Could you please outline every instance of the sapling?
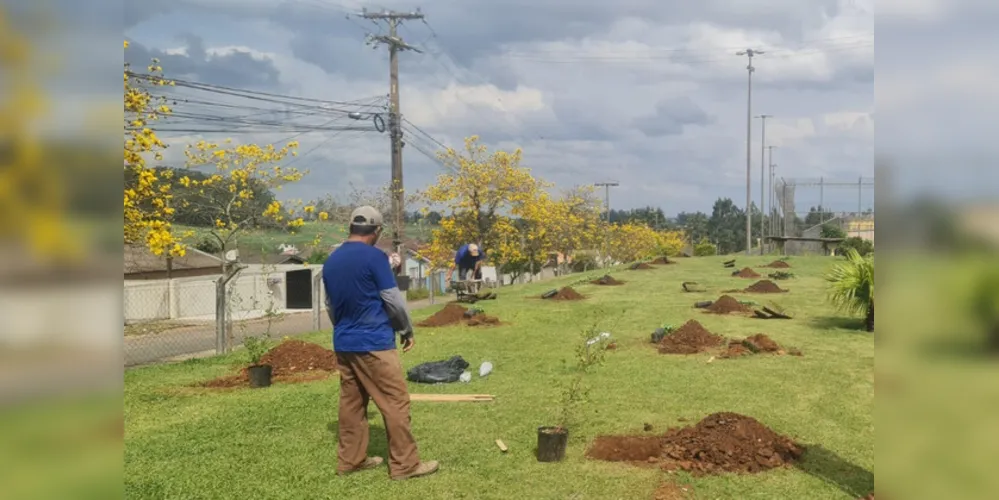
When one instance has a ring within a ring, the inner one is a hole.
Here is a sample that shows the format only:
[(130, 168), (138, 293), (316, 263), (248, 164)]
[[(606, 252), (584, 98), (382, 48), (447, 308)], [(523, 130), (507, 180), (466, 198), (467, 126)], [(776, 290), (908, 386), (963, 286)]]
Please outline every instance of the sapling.
[(264, 334), (259, 336), (247, 336), (244, 340), (244, 347), (246, 348), (251, 366), (255, 366), (259, 365), (262, 358), (269, 350), (267, 341), (268, 339), (268, 335)]
[(575, 347), (575, 365), (571, 368), (573, 372), (571, 379), (563, 386), (560, 405), (558, 411), (555, 432), (561, 432), (567, 429), (574, 420), (578, 405), (586, 401), (588, 390), (583, 383), (584, 376), (594, 367), (603, 363), (610, 338), (605, 336), (601, 336), (595, 326), (583, 332), (581, 340)]

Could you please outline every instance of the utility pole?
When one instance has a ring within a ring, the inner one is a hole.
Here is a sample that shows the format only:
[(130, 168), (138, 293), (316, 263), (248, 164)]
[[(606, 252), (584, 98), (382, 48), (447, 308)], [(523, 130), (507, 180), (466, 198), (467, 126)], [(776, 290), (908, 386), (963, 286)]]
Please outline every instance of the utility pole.
[(759, 227), (760, 229), (760, 255), (764, 255), (764, 232), (765, 216), (764, 218), (765, 200), (766, 156), (766, 120), (773, 115), (762, 114), (758, 116), (761, 120), (761, 179), (760, 190), (761, 194), (760, 201), (760, 206), (761, 218)]
[(737, 52), (736, 55), (743, 56), (748, 56), (748, 63), (747, 68), (748, 72), (747, 89), (747, 124), (746, 147), (746, 203), (745, 207), (746, 213), (746, 255), (751, 255), (751, 245), (752, 241), (751, 230), (751, 156), (752, 100), (752, 75), (755, 70), (752, 64), (752, 60), (755, 55), (763, 54), (765, 52), (752, 49), (745, 49), (747, 50)]
[(773, 201), (774, 195), (773, 183), (774, 179), (774, 169), (775, 165), (773, 162), (773, 149), (778, 147), (771, 145), (766, 148), (769, 154), (768, 161), (770, 182), (769, 180), (768, 199), (768, 212), (769, 216), (768, 233), (769, 236), (774, 236), (776, 225), (774, 221), (776, 214)]
[(606, 267), (609, 260), (609, 251), (610, 217), (609, 188), (619, 186), (619, 183), (615, 181), (609, 181), (596, 183), (594, 185), (598, 187), (605, 187), (605, 204), (607, 228), (605, 229), (604, 254), (604, 267)]
[(386, 21), (389, 29), (388, 35), (369, 35), (367, 42), (373, 46), (383, 44), (388, 46), (390, 59), (390, 98), (389, 123), (391, 146), (391, 207), (393, 224), (392, 237), (392, 244), (399, 256), (405, 259), (402, 247), (405, 222), (404, 217), (405, 203), (402, 162), (402, 149), (404, 145), (402, 138), (400, 106), (398, 83), (398, 53), (406, 50), (422, 53), (422, 51), (404, 42), (398, 35), (397, 30), (403, 20), (419, 20), (425, 17), (419, 10), (410, 13), (384, 10), (380, 12), (370, 12), (364, 9), (360, 17), (374, 21)]

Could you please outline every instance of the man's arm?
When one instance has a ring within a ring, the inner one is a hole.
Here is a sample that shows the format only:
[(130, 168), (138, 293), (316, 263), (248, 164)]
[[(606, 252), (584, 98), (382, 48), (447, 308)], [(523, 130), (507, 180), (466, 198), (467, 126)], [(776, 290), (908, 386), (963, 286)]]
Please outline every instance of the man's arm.
[(386, 256), (384, 263), (375, 263), (373, 271), (375, 283), (378, 287), (384, 308), (394, 331), (402, 333), (403, 339), (413, 334), (412, 322), (406, 307), (406, 300), (396, 283)]

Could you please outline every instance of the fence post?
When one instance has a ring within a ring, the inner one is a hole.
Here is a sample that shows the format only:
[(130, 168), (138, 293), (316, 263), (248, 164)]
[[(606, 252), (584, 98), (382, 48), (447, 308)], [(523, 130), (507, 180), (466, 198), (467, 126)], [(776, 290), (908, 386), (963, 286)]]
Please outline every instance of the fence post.
[(216, 354), (224, 354), (226, 346), (225, 338), (226, 336), (226, 284), (225, 275), (221, 275), (216, 281), (216, 338)]
[(312, 310), (313, 328), (314, 331), (319, 331), (322, 329), (321, 324), (323, 301), (321, 296), (322, 292), (322, 273), (316, 273), (313, 269), (312, 280), (312, 288), (313, 306)]
[(429, 302), (431, 305), (435, 304), (435, 292), (437, 277), (437, 273), (432, 269), (429, 274), (428, 284), (429, 283), (428, 289), (429, 291)]

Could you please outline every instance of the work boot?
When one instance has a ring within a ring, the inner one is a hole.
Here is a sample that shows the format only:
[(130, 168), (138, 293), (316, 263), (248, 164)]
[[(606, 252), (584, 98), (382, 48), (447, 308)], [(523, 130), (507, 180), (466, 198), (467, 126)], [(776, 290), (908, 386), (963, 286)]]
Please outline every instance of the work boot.
[(365, 461), (360, 465), (353, 469), (342, 471), (338, 471), (337, 474), (342, 476), (356, 472), (371, 469), (380, 466), (385, 460), (381, 457), (367, 457)]
[(405, 480), (429, 475), (438, 471), (439, 467), (439, 462), (434, 460), (421, 462), (412, 472), (407, 474), (398, 476), (393, 476), (392, 480)]

